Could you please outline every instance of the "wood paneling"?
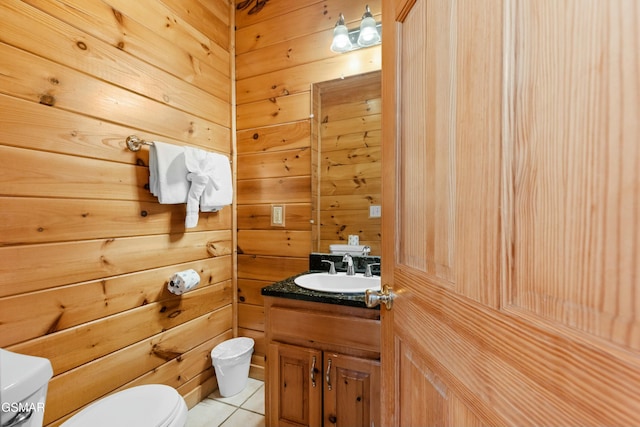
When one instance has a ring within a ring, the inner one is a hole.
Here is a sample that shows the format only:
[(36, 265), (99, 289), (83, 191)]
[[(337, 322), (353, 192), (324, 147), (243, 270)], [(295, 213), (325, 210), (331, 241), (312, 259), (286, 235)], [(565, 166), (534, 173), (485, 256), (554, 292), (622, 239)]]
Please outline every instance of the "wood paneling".
[(287, 278), (304, 271), (308, 270), (309, 261), (306, 253), (304, 257), (263, 256), (251, 255), (242, 255), (238, 254), (238, 278), (261, 280), (273, 283)]
[(253, 280), (249, 279), (238, 279), (238, 298), (239, 302), (243, 302), (256, 305), (262, 306), (264, 302), (263, 297), (261, 294), (261, 288), (272, 283), (268, 281)]
[(145, 270), (134, 273), (84, 282), (77, 284), (58, 287), (39, 292), (25, 293), (0, 299), (0, 346), (6, 346), (42, 336), (156, 302), (176, 300), (166, 289), (168, 279), (176, 269), (195, 269), (202, 276), (201, 288), (217, 283), (228, 281), (232, 278), (231, 266), (228, 257), (220, 257), (215, 259), (198, 261), (182, 265)]
[[(514, 142), (509, 154), (514, 162), (511, 171), (516, 178), (508, 191), (514, 196), (513, 227), (514, 242), (512, 266), (515, 272), (508, 284), (507, 304), (533, 315), (604, 339), (634, 350), (640, 350), (640, 294), (637, 290), (640, 265), (637, 261), (637, 248), (640, 243), (639, 210), (640, 155), (638, 114), (640, 110), (638, 48), (640, 44), (636, 28), (640, 22), (640, 10), (622, 2), (596, 3), (582, 10), (577, 2), (570, 2), (574, 7), (566, 8), (547, 1), (534, 4), (523, 2), (512, 19), (525, 25), (514, 25), (514, 37), (524, 43), (531, 41), (525, 55), (509, 52), (515, 69), (528, 69), (527, 75), (514, 75), (519, 89), (514, 92), (514, 103), (523, 106), (511, 129)], [(522, 19), (539, 6), (546, 16), (544, 33), (533, 20)], [(547, 47), (541, 42), (549, 37), (557, 42)], [(545, 60), (550, 56), (557, 59), (551, 63)], [(550, 96), (557, 101), (549, 104)]]
[(310, 150), (306, 147), (301, 149), (248, 154), (238, 156), (238, 161), (242, 163), (241, 171), (238, 175), (238, 179), (247, 179), (264, 178), (288, 176), (302, 176), (310, 174)]
[[(0, 76), (0, 83), (5, 89), (3, 93), (82, 114), (98, 117), (110, 116), (113, 121), (128, 126), (162, 134), (185, 141), (197, 141), (202, 147), (211, 147), (214, 141), (228, 144), (230, 139), (228, 125), (230, 121), (227, 111), (220, 111), (205, 120), (189, 112), (169, 107), (163, 103), (147, 98), (146, 96), (115, 85), (106, 85), (95, 77), (5, 44), (0, 44), (0, 55), (7, 59), (3, 64), (3, 72)], [(217, 123), (210, 119), (217, 119)]]
[[(62, 21), (80, 29), (84, 33), (79, 38), (70, 40), (69, 46), (75, 46), (78, 40), (82, 42), (77, 48), (89, 54), (93, 49), (82, 49), (89, 34), (122, 51), (130, 54), (134, 61), (139, 59), (177, 76), (180, 80), (191, 83), (203, 90), (208, 91), (215, 87), (229, 94), (232, 89), (224, 83), (225, 78), (229, 78), (231, 59), (228, 46), (223, 46), (213, 42), (204, 34), (195, 29), (192, 24), (198, 16), (180, 16), (167, 8), (162, 2), (129, 2), (121, 0), (88, 3), (82, 0), (69, 0), (63, 3), (51, 2), (43, 0), (28, 0), (29, 3)], [(217, 12), (221, 20), (230, 13), (222, 10), (229, 7), (222, 1), (212, 2), (224, 7)], [(41, 44), (55, 52), (61, 46), (44, 39)], [(129, 67), (129, 60), (119, 66)], [(56, 26), (61, 26), (60, 22), (51, 21)], [(76, 50), (75, 55), (83, 53)], [(34, 15), (36, 11), (31, 11), (30, 15)], [(128, 71), (127, 75), (136, 71)]]
[[(152, 201), (154, 197), (143, 188), (148, 180), (148, 168), (119, 164), (114, 164), (96, 159), (88, 159), (70, 155), (60, 155), (52, 153), (1, 146), (0, 151), (0, 167), (3, 171), (0, 192), (4, 195), (13, 196), (87, 198), (93, 197), (107, 199)], [(34, 164), (38, 165), (37, 170), (29, 166)]]
[(298, 120), (308, 119), (311, 113), (309, 93), (299, 93), (265, 100), (261, 100), (249, 103), (237, 105), (237, 123), (238, 129), (254, 128), (263, 125), (272, 125), (281, 124)]
[[(380, 46), (364, 49), (346, 54), (335, 54), (329, 50), (334, 25), (339, 13), (343, 12), (351, 26), (357, 26), (367, 2), (343, 2), (335, 0), (307, 1), (269, 0), (260, 12), (249, 15), (248, 10), (236, 11), (236, 79), (238, 170), (238, 246), (242, 253), (238, 258), (238, 276), (245, 287), (250, 283), (264, 286), (308, 269), (308, 255), (312, 249), (311, 224), (312, 178), (311, 143), (311, 84), (381, 69)], [(239, 310), (239, 324), (253, 325), (255, 332), (264, 335), (264, 327), (252, 318), (256, 311), (253, 307)], [(285, 209), (285, 227), (271, 225), (271, 204), (283, 205)], [(262, 305), (255, 298), (241, 292), (239, 305)], [(372, 0), (369, 4), (374, 14), (379, 17), (381, 0)], [(365, 131), (361, 125), (358, 130), (360, 141)]]
[[(62, 285), (138, 271), (141, 265), (151, 268), (209, 258), (212, 252), (220, 250), (223, 255), (231, 255), (231, 230), (144, 236), (30, 245), (8, 246), (0, 248), (0, 277), (3, 283), (12, 285), (0, 288), (0, 296), (14, 295), (21, 292), (40, 290)], [(39, 260), (35, 266), (33, 260)]]
[(238, 204), (250, 204), (273, 203), (279, 204), (286, 203), (310, 203), (311, 199), (311, 180), (310, 176), (298, 176), (294, 177), (287, 177), (259, 179), (241, 180), (237, 182)]
[(249, 304), (240, 304), (238, 307), (238, 315), (239, 323), (238, 325), (240, 328), (252, 330), (264, 330), (264, 310), (262, 306), (253, 305)]
[(311, 252), (311, 237), (310, 232), (306, 231), (272, 230), (238, 230), (238, 253), (247, 253), (263, 255), (272, 255), (295, 256)]
[[(232, 156), (232, 6), (226, 1), (79, 1), (10, 0), (0, 4), (0, 25), (2, 32), (0, 75), (0, 236), (0, 346), (18, 352), (50, 358), (55, 374), (50, 383), (44, 423), (55, 425), (95, 399), (131, 385), (159, 382), (177, 387), (191, 405), (216, 386), (208, 354), (217, 343), (233, 335), (234, 263), (234, 207), (201, 215), (197, 228), (184, 230), (185, 205), (163, 206), (148, 192), (148, 149), (133, 153), (125, 148), (125, 138), (133, 133), (145, 139), (199, 147)], [(170, 294), (165, 287), (173, 272), (191, 268), (199, 272), (202, 281), (197, 289), (181, 297)]]
[(275, 151), (297, 149), (303, 149), (308, 147), (310, 130), (309, 122), (305, 120), (302, 121), (252, 129), (241, 130), (237, 132), (237, 136), (238, 154), (257, 153), (271, 151)]
[(292, 5), (291, 3), (284, 1), (277, 1), (268, 7), (261, 9), (260, 13), (247, 13), (251, 10), (248, 8), (243, 11), (236, 13), (236, 27), (239, 29), (249, 26), (268, 19), (279, 17), (282, 19), (287, 19), (283, 16), (296, 9), (309, 7), (311, 5), (319, 2), (316, 0), (301, 0)]
[[(166, 234), (184, 231), (184, 205), (161, 205), (154, 201), (140, 201), (46, 198), (29, 199), (18, 197), (0, 197), (0, 203), (3, 208), (0, 217), (7, 220), (0, 222), (0, 246), (31, 243), (57, 242), (78, 240), (136, 236), (147, 233), (154, 234)], [(200, 213), (198, 225), (190, 231), (222, 230), (231, 228), (231, 208), (224, 208), (214, 213)]]

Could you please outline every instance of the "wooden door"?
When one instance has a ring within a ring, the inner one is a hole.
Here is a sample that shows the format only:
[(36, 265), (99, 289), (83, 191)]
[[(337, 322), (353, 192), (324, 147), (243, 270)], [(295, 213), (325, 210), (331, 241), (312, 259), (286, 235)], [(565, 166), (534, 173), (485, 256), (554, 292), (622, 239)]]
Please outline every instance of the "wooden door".
[(322, 426), (322, 402), (323, 376), (321, 371), (322, 365), (322, 352), (314, 349), (283, 344), (269, 344), (268, 358), (270, 366), (268, 373), (269, 377), (268, 424), (273, 427), (280, 426)]
[(580, 425), (640, 425), (640, 251), (640, 66), (640, 9), (636, 1), (530, 0), (387, 0), (383, 2), (383, 282), (392, 286), (396, 296), (392, 310), (382, 309), (382, 423), (389, 426)]
[(326, 377), (324, 388), (324, 427), (361, 427), (380, 426), (380, 381), (379, 377), (380, 369), (379, 361), (348, 356), (330, 352), (324, 352), (324, 370)]

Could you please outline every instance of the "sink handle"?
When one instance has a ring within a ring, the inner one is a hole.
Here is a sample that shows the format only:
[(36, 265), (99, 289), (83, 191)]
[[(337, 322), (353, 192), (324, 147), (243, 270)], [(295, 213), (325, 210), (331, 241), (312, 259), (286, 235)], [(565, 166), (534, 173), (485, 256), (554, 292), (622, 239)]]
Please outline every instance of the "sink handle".
[(380, 263), (372, 263), (366, 265), (364, 277), (373, 277), (371, 267), (374, 266), (380, 266)]
[(320, 260), (324, 263), (328, 263), (330, 264), (330, 268), (329, 269), (328, 274), (333, 275), (337, 274), (335, 268), (335, 264), (333, 261), (327, 260)]

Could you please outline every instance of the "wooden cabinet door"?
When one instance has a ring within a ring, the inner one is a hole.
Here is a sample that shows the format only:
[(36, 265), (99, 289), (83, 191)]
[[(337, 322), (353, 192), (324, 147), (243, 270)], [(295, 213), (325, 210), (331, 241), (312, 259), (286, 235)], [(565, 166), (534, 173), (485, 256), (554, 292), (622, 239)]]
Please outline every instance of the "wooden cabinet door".
[(380, 366), (379, 361), (359, 358), (333, 353), (324, 352), (324, 361), (325, 382), (324, 387), (324, 427), (330, 427), (334, 426), (341, 427), (380, 427), (380, 410), (379, 406), (380, 386), (379, 374)]
[(283, 344), (276, 344), (270, 343), (268, 351), (269, 399), (268, 422), (271, 427), (290, 426), (322, 426), (322, 392), (323, 376), (321, 371), (322, 365), (322, 352), (317, 350)]
[(640, 32), (640, 8), (635, 0), (383, 0), (383, 234), (382, 279), (397, 295), (391, 310), (382, 307), (382, 423), (391, 426), (519, 426), (640, 425)]

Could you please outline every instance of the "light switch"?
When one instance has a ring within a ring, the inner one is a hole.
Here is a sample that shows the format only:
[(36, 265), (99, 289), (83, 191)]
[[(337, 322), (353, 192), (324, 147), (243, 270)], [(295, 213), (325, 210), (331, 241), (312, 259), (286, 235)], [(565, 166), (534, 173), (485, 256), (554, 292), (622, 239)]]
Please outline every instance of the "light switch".
[(284, 216), (284, 206), (282, 205), (272, 205), (271, 208), (271, 225), (274, 226), (283, 226), (285, 225)]
[(380, 218), (381, 216), (381, 206), (379, 205), (371, 205), (370, 208), (370, 218)]

